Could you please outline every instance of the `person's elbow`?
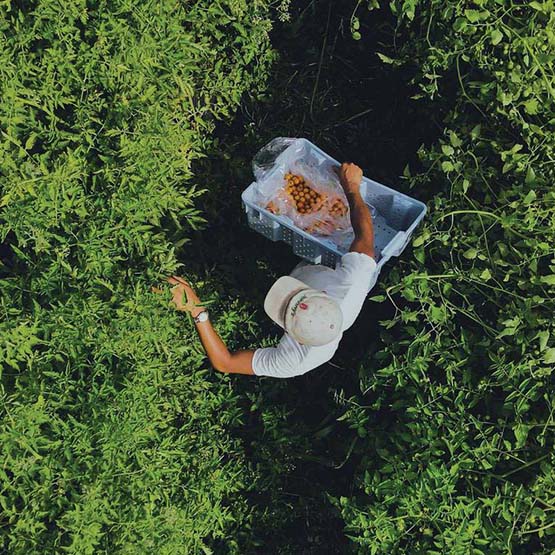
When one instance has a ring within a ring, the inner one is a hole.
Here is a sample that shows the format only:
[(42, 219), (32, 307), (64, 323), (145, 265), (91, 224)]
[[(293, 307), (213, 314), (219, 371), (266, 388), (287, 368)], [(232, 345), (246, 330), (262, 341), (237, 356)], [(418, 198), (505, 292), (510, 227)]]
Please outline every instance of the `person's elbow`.
[(218, 357), (218, 359), (211, 361), (214, 369), (219, 372), (225, 374), (230, 373), (230, 369), (231, 355), (226, 356)]
[(222, 354), (215, 359), (211, 359), (210, 361), (215, 370), (221, 373), (228, 374), (254, 374), (252, 363), (254, 355), (254, 351), (250, 350), (243, 350), (245, 351), (231, 352)]

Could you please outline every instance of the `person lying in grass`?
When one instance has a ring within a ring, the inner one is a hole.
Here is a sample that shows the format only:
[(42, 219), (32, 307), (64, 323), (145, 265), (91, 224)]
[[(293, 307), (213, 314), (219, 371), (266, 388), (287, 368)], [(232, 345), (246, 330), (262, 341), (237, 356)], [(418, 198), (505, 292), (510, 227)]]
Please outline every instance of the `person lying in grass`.
[(193, 289), (183, 278), (176, 276), (167, 279), (172, 286), (172, 301), (178, 310), (191, 312), (202, 343), (213, 367), (220, 372), (286, 378), (301, 375), (320, 366), (331, 359), (336, 351), (344, 331), (350, 328), (358, 316), (368, 292), (375, 284), (378, 272), (374, 256), (374, 236), (371, 214), (360, 193), (362, 170), (354, 163), (343, 163), (337, 172), (349, 203), (351, 221), (355, 236), (348, 253), (342, 257), (341, 262), (335, 270), (321, 265), (314, 265), (303, 262), (296, 266), (291, 275), (279, 278), (270, 289), (265, 299), (264, 308), (269, 317), (284, 329), (284, 335), (276, 347), (230, 352), (211, 324), (207, 311)]

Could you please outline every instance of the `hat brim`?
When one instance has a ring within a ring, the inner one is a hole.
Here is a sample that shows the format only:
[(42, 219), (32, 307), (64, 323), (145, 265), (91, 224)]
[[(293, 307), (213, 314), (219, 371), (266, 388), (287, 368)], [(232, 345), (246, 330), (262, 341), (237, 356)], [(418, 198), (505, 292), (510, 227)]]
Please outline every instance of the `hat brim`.
[(264, 303), (264, 309), (268, 316), (281, 327), (285, 329), (285, 324), (284, 319), (287, 306), (292, 296), (303, 290), (310, 289), (306, 284), (290, 276), (283, 276), (276, 281), (270, 289), (266, 296)]

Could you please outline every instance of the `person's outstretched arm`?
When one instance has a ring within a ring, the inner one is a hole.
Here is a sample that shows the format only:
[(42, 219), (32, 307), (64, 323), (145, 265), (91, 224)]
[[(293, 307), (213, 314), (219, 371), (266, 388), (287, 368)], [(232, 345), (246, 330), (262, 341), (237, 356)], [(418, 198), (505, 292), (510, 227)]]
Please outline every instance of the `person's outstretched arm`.
[[(252, 364), (254, 351), (249, 350), (230, 352), (214, 328), (209, 320), (203, 322), (195, 323), (201, 342), (213, 367), (220, 372), (254, 375)], [(172, 301), (178, 310), (190, 312), (193, 318), (199, 315), (204, 309), (196, 293), (184, 279), (177, 276), (168, 278), (168, 282), (173, 285), (172, 292)]]
[(363, 172), (356, 164), (344, 162), (338, 170), (339, 179), (347, 198), (350, 208), (350, 217), (355, 236), (350, 248), (350, 252), (359, 252), (375, 258), (374, 243), (374, 234), (371, 213), (360, 193), (360, 188)]

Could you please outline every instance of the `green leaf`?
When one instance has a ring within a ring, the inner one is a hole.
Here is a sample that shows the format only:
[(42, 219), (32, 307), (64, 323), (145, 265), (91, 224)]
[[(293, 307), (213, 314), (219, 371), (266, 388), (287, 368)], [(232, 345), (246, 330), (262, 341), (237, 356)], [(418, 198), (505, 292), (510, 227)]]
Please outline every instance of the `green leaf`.
[(37, 138), (37, 134), (32, 132), (26, 141), (24, 146), (25, 150), (30, 150), (34, 145)]
[(457, 33), (459, 33), (468, 27), (468, 20), (462, 17), (457, 17), (453, 24), (453, 30)]
[(430, 317), (432, 321), (439, 323), (441, 323), (445, 321), (447, 316), (445, 307), (441, 306), (442, 307), (432, 305), (430, 308)]
[(422, 245), (429, 237), (429, 234), (426, 232), (418, 236), (414, 239), (413, 244), (414, 247), (418, 247)]
[(507, 336), (514, 336), (517, 331), (518, 327), (519, 326), (515, 326), (511, 327), (508, 327), (502, 330), (495, 338), (500, 339)]
[(414, 253), (414, 257), (422, 264), (426, 263), (425, 262), (425, 256), (424, 249), (416, 249), (412, 252)]
[(548, 329), (538, 333), (537, 336), (539, 340), (539, 349), (540, 351), (544, 351), (546, 347), (550, 337), (550, 333)]
[(555, 274), (550, 274), (552, 275), (548, 275), (540, 277), (540, 281), (549, 285), (555, 285)]
[(467, 19), (472, 23), (475, 23), (481, 20), (481, 14), (482, 13), (477, 10), (473, 9), (465, 9), (464, 14)]
[(503, 34), (500, 30), (496, 29), (495, 29), (491, 32), (490, 36), (492, 44), (495, 45), (499, 44), (502, 40), (504, 35)]
[(389, 64), (393, 64), (397, 61), (380, 52), (376, 52), (376, 53), (381, 60), (385, 63)]
[(532, 203), (537, 197), (537, 196), (534, 190), (530, 190), (526, 195), (523, 200), (523, 204), (526, 205), (528, 205)]
[(550, 348), (544, 351), (543, 360), (545, 364), (551, 364), (555, 363), (555, 348)]
[(469, 248), (468, 250), (463, 253), (463, 255), (465, 258), (470, 260), (475, 259), (478, 254), (478, 251), (474, 248)]
[(485, 281), (488, 281), (492, 276), (489, 269), (487, 268), (481, 273), (480, 277)]
[(539, 104), (537, 99), (536, 98), (532, 98), (524, 103), (524, 107), (526, 112), (531, 115), (534, 115), (538, 113), (539, 109)]
[(452, 146), (444, 144), (441, 147), (442, 151), (445, 155), (450, 156), (453, 154), (454, 154), (454, 150)]
[(531, 185), (535, 183), (536, 181), (536, 175), (532, 165), (529, 165), (527, 171), (526, 175), (525, 182), (527, 185)]
[(450, 137), (450, 142), (453, 147), (459, 147), (462, 145), (462, 141), (454, 131), (450, 131), (449, 133)]
[(518, 424), (513, 427), (513, 432), (515, 436), (516, 440), (516, 447), (519, 448), (523, 447), (526, 442), (530, 428), (529, 426), (522, 424)]
[(406, 299), (410, 301), (412, 301), (416, 300), (417, 296), (413, 288), (408, 286), (401, 290), (401, 292)]

